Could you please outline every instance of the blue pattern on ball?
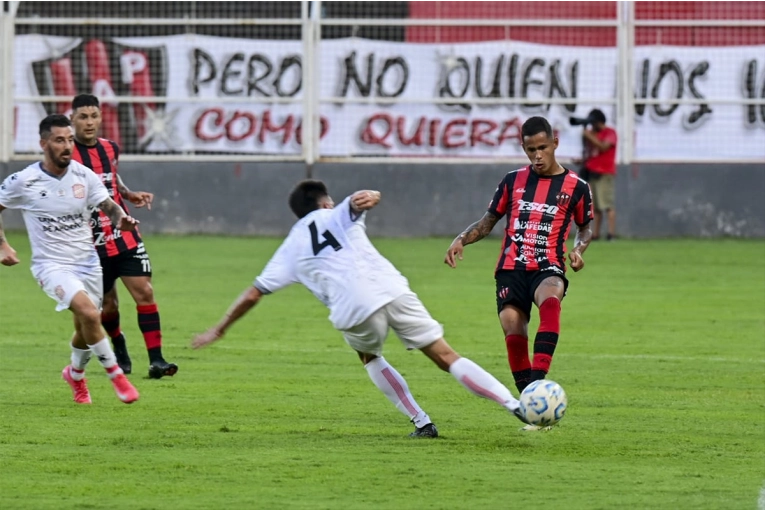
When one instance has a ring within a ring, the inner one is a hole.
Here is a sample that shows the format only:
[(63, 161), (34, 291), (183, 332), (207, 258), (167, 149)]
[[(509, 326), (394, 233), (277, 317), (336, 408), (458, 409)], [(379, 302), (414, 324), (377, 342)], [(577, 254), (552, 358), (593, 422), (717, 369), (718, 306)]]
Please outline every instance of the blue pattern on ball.
[(562, 419), (567, 409), (567, 397), (565, 392), (561, 386), (555, 382), (550, 380), (538, 380), (530, 384), (521, 394), (520, 403), (521, 410), (528, 422), (536, 425), (545, 426), (554, 425)]

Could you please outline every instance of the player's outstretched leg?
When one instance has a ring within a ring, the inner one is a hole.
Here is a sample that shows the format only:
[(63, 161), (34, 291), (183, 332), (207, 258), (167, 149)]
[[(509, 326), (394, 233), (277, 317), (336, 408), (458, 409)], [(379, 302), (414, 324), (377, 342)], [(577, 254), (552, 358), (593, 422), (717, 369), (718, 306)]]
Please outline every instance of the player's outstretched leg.
[(428, 415), (421, 408), (412, 396), (407, 383), (403, 376), (382, 357), (378, 357), (368, 354), (358, 353), (373, 383), (395, 405), (398, 410), (409, 418), (416, 428), (409, 436), (414, 437), (426, 437), (433, 438), (438, 437), (438, 431)]
[(444, 339), (439, 339), (421, 350), (443, 370), (448, 372), (464, 387), (473, 394), (496, 402), (522, 421), (527, 423), (520, 412), (520, 403), (503, 384), (477, 364), (467, 358), (461, 357), (448, 345)]

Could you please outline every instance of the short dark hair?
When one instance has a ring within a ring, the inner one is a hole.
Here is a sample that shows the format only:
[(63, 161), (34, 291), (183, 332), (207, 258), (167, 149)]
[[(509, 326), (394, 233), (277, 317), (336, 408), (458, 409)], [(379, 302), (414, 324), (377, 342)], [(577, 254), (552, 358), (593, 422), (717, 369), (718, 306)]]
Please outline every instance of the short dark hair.
[(599, 109), (592, 109), (589, 114), (588, 117), (591, 121), (600, 122), (604, 124), (606, 123), (606, 117), (603, 111)]
[(289, 199), (289, 205), (294, 214), (300, 219), (319, 208), (319, 202), (322, 198), (330, 196), (326, 186), (322, 181), (314, 180), (304, 180), (297, 184), (290, 194)]
[(44, 118), (39, 125), (39, 134), (41, 139), (46, 139), (50, 136), (53, 127), (71, 127), (72, 125), (69, 118), (60, 114), (52, 114)]
[(95, 107), (100, 108), (100, 104), (98, 98), (91, 94), (79, 94), (73, 98), (71, 108), (72, 106), (72, 111), (76, 111), (79, 107)]
[(544, 132), (550, 139), (554, 138), (553, 130), (549, 122), (543, 117), (535, 116), (526, 120), (522, 126), (521, 133), (523, 138), (532, 136)]

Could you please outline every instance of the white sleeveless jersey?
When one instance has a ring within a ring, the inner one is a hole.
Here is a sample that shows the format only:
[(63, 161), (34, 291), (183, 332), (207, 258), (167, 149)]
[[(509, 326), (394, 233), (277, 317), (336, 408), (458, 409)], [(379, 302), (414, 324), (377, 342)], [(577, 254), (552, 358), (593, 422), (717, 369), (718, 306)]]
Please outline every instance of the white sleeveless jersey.
[(39, 162), (7, 177), (0, 186), (0, 204), (9, 209), (21, 209), (28, 234), (32, 251), (32, 266), (50, 263), (83, 266), (99, 266), (99, 261), (93, 243), (92, 233), (89, 224), (92, 208), (109, 198), (108, 192), (95, 173), (79, 163), (72, 161), (64, 174), (59, 179), (43, 171)]
[(365, 214), (356, 214), (350, 207), (350, 197), (333, 209), (319, 209), (302, 218), (294, 225), (289, 234), (254, 282), (255, 287), (265, 294), (272, 293), (293, 283), (300, 283), (307, 287), (330, 311), (329, 319), (336, 329), (342, 330), (350, 328), (361, 323), (377, 310), (409, 291), (408, 281), (392, 264), (377, 251), (366, 235)]

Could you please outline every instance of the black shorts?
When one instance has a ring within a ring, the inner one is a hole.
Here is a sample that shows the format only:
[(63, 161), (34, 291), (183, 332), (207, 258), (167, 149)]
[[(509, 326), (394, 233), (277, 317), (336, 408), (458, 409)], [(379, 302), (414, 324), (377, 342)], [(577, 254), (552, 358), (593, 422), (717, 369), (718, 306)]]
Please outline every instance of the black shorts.
[(103, 289), (104, 295), (112, 289), (117, 279), (124, 276), (130, 277), (139, 276), (145, 276), (152, 277), (151, 265), (149, 257), (145, 250), (143, 243), (139, 243), (137, 247), (129, 251), (124, 252), (112, 257), (101, 258), (100, 261), (103, 272)]
[(534, 295), (537, 288), (547, 277), (556, 276), (562, 279), (564, 284), (564, 297), (568, 286), (568, 281), (563, 270), (555, 265), (543, 270), (530, 271), (522, 270), (498, 270), (495, 275), (496, 287), (497, 310), (499, 314), (506, 305), (511, 305), (522, 310), (529, 319), (534, 301)]

